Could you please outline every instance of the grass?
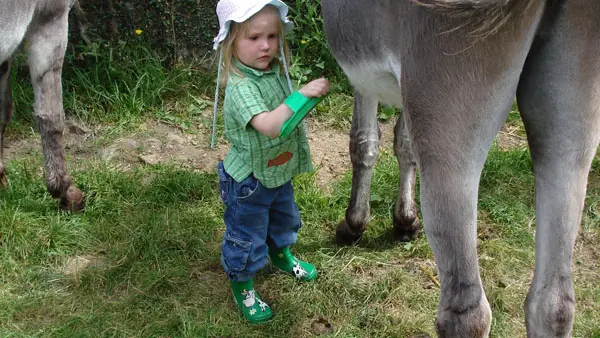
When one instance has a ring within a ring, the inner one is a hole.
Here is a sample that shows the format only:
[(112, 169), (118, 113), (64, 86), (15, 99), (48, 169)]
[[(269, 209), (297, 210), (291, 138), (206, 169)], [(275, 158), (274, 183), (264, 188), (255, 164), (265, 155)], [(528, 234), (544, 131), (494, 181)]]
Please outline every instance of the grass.
[[(57, 211), (57, 203), (46, 192), (40, 168), (44, 165), (40, 153), (22, 155), (7, 162), (11, 187), (0, 191), (0, 337), (306, 337), (320, 334), (333, 337), (407, 337), (424, 333), (433, 335), (439, 290), (432, 279), (436, 275), (433, 255), (423, 235), (411, 244), (394, 243), (390, 230), (398, 173), (393, 153), (383, 149), (373, 175), (371, 222), (359, 247), (338, 247), (332, 242), (337, 222), (343, 218), (351, 185), (351, 171), (332, 182), (333, 188), (326, 194), (316, 185), (314, 173), (301, 175), (294, 182), (304, 225), (294, 252), (318, 266), (320, 275), (314, 283), (301, 284), (267, 267), (257, 276), (256, 285), (262, 296), (271, 303), (277, 316), (266, 326), (247, 325), (235, 311), (219, 259), (221, 237), (224, 229), (215, 173), (200, 173), (167, 165), (143, 166), (124, 172), (102, 162), (70, 163), (73, 177), (89, 197), (85, 213), (69, 214)], [(523, 302), (530, 282), (534, 259), (533, 178), (528, 151), (517, 149), (505, 151), (492, 147), (481, 180), (479, 207), (479, 246), (481, 273), (494, 315), (491, 337), (525, 337)], [(151, 56), (132, 60), (106, 68), (110, 52), (98, 50), (98, 62), (65, 73), (65, 104), (71, 113), (91, 124), (112, 126), (96, 137), (116, 136), (146, 119), (156, 119), (179, 126), (191, 123), (186, 132), (200, 132), (193, 125), (207, 123), (198, 112), (210, 105), (211, 83), (206, 71), (193, 65), (167, 71)], [(598, 248), (600, 244), (600, 161), (596, 160), (590, 173), (588, 194), (575, 256), (575, 279), (577, 307), (574, 337), (600, 338), (600, 288), (598, 284)], [(352, 102), (345, 93), (331, 94), (314, 115), (315, 120), (335, 128), (348, 128)], [(31, 121), (18, 114), (12, 134), (31, 128)], [(27, 83), (18, 82), (15, 86), (18, 93), (27, 93)], [(511, 113), (510, 124), (518, 127), (518, 120)], [(18, 94), (17, 100), (27, 101), (26, 94)]]
[[(214, 91), (211, 87), (214, 80), (212, 72), (206, 68), (206, 60), (183, 65), (170, 69), (165, 68), (162, 61), (148, 48), (138, 45), (130, 45), (122, 42), (113, 45), (104, 43), (95, 43), (90, 46), (80, 46), (66, 56), (63, 77), (64, 108), (67, 115), (90, 124), (104, 124), (111, 125), (115, 132), (131, 129), (151, 115), (175, 123), (186, 124), (190, 122), (182, 120), (180, 110), (175, 111), (165, 102), (177, 102), (181, 100), (192, 103), (188, 96), (191, 91), (199, 95)], [(12, 127), (19, 132), (27, 131), (33, 124), (32, 108), (33, 94), (27, 68), (24, 64), (25, 56), (20, 54), (15, 57), (15, 66), (12, 73), (15, 104), (15, 117)]]

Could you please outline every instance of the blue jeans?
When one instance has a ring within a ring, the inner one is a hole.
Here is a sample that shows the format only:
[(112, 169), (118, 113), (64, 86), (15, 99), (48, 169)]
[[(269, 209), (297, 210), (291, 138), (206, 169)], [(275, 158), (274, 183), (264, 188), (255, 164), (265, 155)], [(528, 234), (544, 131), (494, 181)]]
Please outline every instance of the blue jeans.
[(219, 161), (218, 169), (221, 199), (225, 205), (224, 220), (226, 228), (222, 244), (221, 263), (229, 279), (236, 282), (249, 280), (266, 265), (269, 248), (278, 249), (293, 245), (296, 241), (298, 232), (302, 224), (299, 211), (295, 202), (293, 188), (291, 181), (277, 188), (265, 188), (252, 174), (241, 182), (237, 182), (224, 170), (223, 163)]

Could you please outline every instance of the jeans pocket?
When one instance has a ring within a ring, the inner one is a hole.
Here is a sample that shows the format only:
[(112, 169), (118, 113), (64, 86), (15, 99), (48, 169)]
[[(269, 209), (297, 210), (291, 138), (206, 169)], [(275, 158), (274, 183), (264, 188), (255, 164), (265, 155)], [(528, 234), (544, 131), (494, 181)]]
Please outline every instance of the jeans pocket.
[(227, 173), (224, 168), (223, 162), (219, 160), (217, 167), (217, 171), (219, 179), (219, 186), (221, 199), (223, 204), (227, 205), (227, 201), (229, 193), (229, 189), (231, 178)]
[(225, 263), (231, 271), (243, 271), (246, 267), (247, 262), (252, 244), (252, 242), (250, 241), (243, 240), (232, 235), (228, 231), (224, 235), (223, 241), (222, 252)]
[(236, 186), (237, 198), (239, 200), (244, 200), (249, 198), (256, 193), (260, 185), (258, 180), (251, 173), (247, 178), (240, 182), (236, 182)]

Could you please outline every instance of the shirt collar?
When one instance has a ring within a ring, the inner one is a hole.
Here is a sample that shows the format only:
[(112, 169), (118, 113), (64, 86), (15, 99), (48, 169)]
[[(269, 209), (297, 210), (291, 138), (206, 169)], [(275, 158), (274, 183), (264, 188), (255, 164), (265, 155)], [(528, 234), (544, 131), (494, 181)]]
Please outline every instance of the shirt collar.
[(233, 60), (234, 64), (243, 74), (248, 75), (258, 76), (259, 77), (268, 74), (275, 73), (279, 74), (280, 70), (279, 69), (279, 64), (277, 61), (273, 60), (271, 64), (271, 68), (268, 70), (260, 70), (249, 67), (245, 65), (236, 59), (234, 57)]

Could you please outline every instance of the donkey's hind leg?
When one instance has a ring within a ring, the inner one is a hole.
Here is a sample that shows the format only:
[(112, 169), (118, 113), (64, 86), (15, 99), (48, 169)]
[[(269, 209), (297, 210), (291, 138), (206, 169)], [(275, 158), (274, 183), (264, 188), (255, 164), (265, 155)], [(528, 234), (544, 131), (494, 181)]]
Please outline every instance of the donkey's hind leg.
[(401, 241), (409, 241), (416, 238), (419, 228), (419, 221), (417, 213), (418, 212), (415, 200), (416, 170), (416, 163), (411, 149), (409, 136), (406, 129), (405, 116), (403, 114), (398, 117), (394, 130), (394, 150), (398, 163), (400, 171), (400, 179), (399, 190), (394, 212), (394, 233), (396, 238)]
[(6, 187), (8, 184), (3, 160), (4, 150), (4, 139), (6, 127), (10, 121), (14, 108), (10, 77), (10, 60), (5, 60), (0, 66), (0, 186)]
[[(473, 338), (488, 338), (492, 320), (490, 306), (485, 294), (478, 267), (477, 246), (477, 224), (478, 188), (482, 170), (489, 150), (496, 135), (502, 126), (513, 102), (521, 71), (534, 35), (542, 3), (531, 7), (524, 18), (519, 17), (508, 23), (500, 30), (484, 40), (473, 43), (464, 30), (457, 30), (453, 35), (430, 32), (429, 22), (434, 21), (431, 13), (418, 8), (406, 15), (412, 19), (410, 27), (419, 33), (409, 35), (409, 45), (414, 46), (402, 53), (404, 71), (402, 77), (403, 96), (408, 131), (420, 175), (420, 205), (426, 237), (434, 254), (440, 278), (440, 295), (436, 325), (438, 338), (468, 337)], [(428, 33), (426, 41), (422, 40), (424, 32)], [(449, 49), (461, 52), (448, 53)]]
[(586, 191), (588, 173), (600, 139), (600, 44), (600, 19), (597, 14), (600, 10), (600, 4), (594, 0), (588, 0), (550, 9), (547, 18), (552, 18), (542, 23), (541, 32), (561, 32), (539, 36), (532, 49), (522, 75), (518, 92), (518, 102), (525, 123), (535, 174), (536, 236), (536, 261), (534, 278), (525, 303), (527, 333), (530, 338), (570, 337), (575, 309), (575, 298), (572, 279), (572, 262), (573, 248), (581, 220)]
[(379, 154), (379, 145), (380, 133), (377, 120), (377, 111), (378, 101), (372, 97), (355, 90), (354, 95), (354, 106), (350, 136), (350, 153), (353, 170), (351, 195), (345, 218), (338, 226), (336, 233), (336, 242), (341, 245), (351, 245), (357, 242), (362, 236), (370, 217), (370, 191), (372, 171)]
[(41, 135), (45, 162), (45, 178), (47, 187), (52, 196), (60, 199), (61, 208), (73, 211), (78, 211), (84, 208), (84, 197), (82, 192), (76, 188), (67, 172), (64, 149), (62, 143), (64, 124), (64, 115), (62, 99), (61, 71), (67, 42), (67, 30), (68, 6), (65, 2), (50, 9), (48, 13), (38, 13), (38, 19), (34, 20), (28, 34), (28, 41), (29, 65), (35, 97), (35, 116), (39, 131)]

